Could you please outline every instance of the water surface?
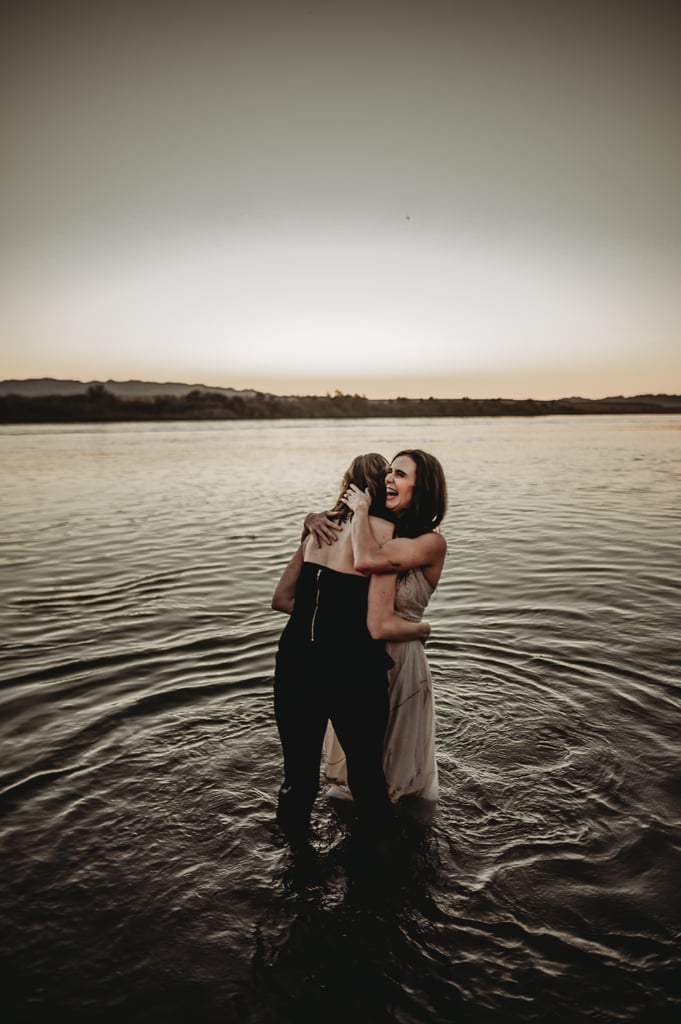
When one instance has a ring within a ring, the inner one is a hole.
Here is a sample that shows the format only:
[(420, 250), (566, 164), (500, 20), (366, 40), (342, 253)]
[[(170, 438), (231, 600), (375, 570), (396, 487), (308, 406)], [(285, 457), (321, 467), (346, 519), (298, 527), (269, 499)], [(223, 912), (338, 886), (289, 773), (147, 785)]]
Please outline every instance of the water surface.
[[(310, 1018), (415, 1024), (445, 1021), (672, 1021), (681, 1007), (678, 943), (681, 912), (679, 601), (681, 594), (681, 423), (672, 416), (518, 419), (313, 421), (1, 427), (0, 431), (2, 796), (4, 1002), (12, 1020), (47, 1022), (61, 1012), (72, 1020), (297, 1022)], [(331, 504), (344, 467), (361, 451), (392, 453), (404, 446), (424, 446), (442, 459), (450, 486), (447, 565), (429, 613), (434, 635), (428, 646), (436, 693), (441, 798), (433, 824), (415, 827), (382, 878), (371, 877), (353, 852), (350, 827), (320, 798), (315, 809), (317, 859), (312, 865), (294, 859), (271, 824), (282, 764), (270, 700), (274, 652), (284, 619), (268, 607), (275, 580), (297, 544), (303, 512)]]

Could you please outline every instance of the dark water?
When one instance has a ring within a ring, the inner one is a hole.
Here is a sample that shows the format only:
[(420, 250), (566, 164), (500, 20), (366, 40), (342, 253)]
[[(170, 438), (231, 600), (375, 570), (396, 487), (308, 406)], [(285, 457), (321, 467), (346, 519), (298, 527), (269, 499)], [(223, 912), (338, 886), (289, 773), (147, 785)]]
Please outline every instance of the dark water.
[[(681, 422), (670, 417), (590, 417), (531, 420), (367, 421), (0, 428), (1, 478), (2, 877), (3, 1017), (12, 1021), (80, 1020), (262, 1022), (573, 1022), (672, 1021), (681, 1011), (679, 938), (681, 907), (679, 612), (681, 593)], [(432, 825), (412, 826), (388, 869), (376, 874), (354, 851), (349, 827), (320, 799), (316, 808), (317, 858), (313, 864), (294, 860), (271, 826), (281, 758), (271, 710), (272, 656), (284, 619), (268, 609), (274, 582), (296, 543), (304, 510), (328, 505), (344, 467), (356, 453), (417, 444), (440, 455), (451, 486), (448, 563), (429, 615), (435, 630), (428, 648), (436, 690), (441, 799)]]

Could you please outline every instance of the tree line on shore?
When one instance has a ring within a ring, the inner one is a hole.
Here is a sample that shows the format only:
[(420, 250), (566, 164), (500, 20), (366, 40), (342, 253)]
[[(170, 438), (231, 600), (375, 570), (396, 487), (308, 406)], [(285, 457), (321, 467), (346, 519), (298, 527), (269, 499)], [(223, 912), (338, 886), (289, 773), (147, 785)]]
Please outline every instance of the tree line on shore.
[(207, 419), (218, 420), (326, 418), (504, 416), (530, 416), (595, 413), (658, 413), (681, 412), (681, 396), (643, 395), (630, 398), (618, 397), (599, 399), (564, 398), (555, 400), (473, 399), (466, 397), (456, 399), (428, 398), (369, 399), (365, 396), (344, 394), (339, 391), (323, 396), (280, 396), (258, 392), (224, 394), (196, 389), (184, 395), (157, 395), (150, 397), (119, 397), (100, 384), (94, 384), (82, 393), (33, 396), (14, 394), (0, 395), (0, 423), (92, 422)]

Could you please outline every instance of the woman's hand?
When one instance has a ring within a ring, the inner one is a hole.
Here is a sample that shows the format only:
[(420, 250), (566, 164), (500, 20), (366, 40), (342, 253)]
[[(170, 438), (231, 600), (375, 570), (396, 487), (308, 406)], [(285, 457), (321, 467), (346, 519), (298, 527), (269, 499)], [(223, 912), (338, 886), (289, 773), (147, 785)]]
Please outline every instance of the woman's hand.
[(371, 505), (371, 495), (368, 488), (364, 491), (360, 490), (356, 485), (350, 484), (348, 488), (340, 499), (354, 512), (363, 506), (368, 512)]
[(330, 512), (310, 513), (305, 517), (303, 535), (303, 541), (308, 534), (312, 535), (316, 543), (317, 547), (321, 547), (322, 543), (331, 544), (337, 540), (337, 534), (342, 530), (342, 526), (333, 518), (341, 515), (341, 511), (328, 511)]

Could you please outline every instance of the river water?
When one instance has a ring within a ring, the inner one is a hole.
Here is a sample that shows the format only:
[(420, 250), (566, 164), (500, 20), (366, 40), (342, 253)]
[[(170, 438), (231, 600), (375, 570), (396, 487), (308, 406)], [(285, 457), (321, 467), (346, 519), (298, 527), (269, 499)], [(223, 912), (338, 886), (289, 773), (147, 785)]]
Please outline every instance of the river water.
[[(185, 423), (0, 427), (2, 789), (3, 1005), (10, 1021), (95, 1020), (136, 1022), (400, 1022), (628, 1022), (676, 1020), (680, 1009), (681, 844), (680, 765), (681, 421), (673, 416)], [(391, 454), (405, 446), (422, 446), (440, 457), (449, 479), (448, 560), (428, 615), (434, 631), (427, 649), (435, 683), (441, 798), (432, 824), (412, 822), (388, 872), (372, 878), (353, 854), (349, 824), (320, 796), (315, 808), (316, 860), (294, 859), (272, 825), (282, 764), (270, 698), (274, 651), (284, 621), (268, 604), (278, 575), (296, 545), (304, 512), (331, 504), (345, 466), (362, 450)]]

